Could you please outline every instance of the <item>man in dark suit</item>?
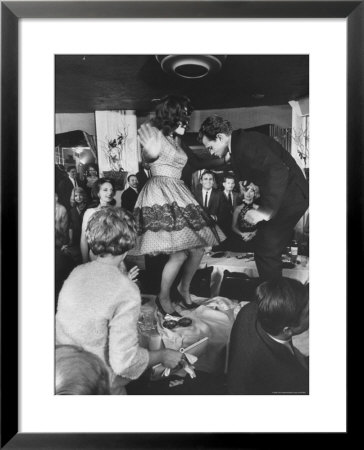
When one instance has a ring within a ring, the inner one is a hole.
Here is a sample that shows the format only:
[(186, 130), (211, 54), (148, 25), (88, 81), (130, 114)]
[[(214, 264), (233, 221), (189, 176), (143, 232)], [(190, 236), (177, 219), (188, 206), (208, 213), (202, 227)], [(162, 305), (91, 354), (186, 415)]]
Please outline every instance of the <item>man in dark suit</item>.
[(233, 174), (229, 173), (224, 175), (223, 182), (223, 198), (224, 208), (226, 213), (223, 219), (223, 230), (226, 235), (230, 237), (232, 233), (232, 221), (233, 213), (235, 209), (241, 202), (239, 198), (239, 194), (234, 191), (235, 185), (235, 179)]
[(139, 166), (139, 170), (136, 175), (136, 176), (138, 180), (138, 184), (139, 192), (140, 192), (148, 180), (151, 176), (149, 165), (149, 164), (145, 162), (141, 162)]
[(308, 208), (308, 183), (301, 170), (292, 156), (279, 144), (272, 138), (257, 132), (245, 132), (241, 129), (233, 131), (230, 123), (218, 116), (211, 116), (206, 119), (201, 126), (199, 133), (199, 138), (212, 155), (220, 158), (224, 157), (226, 162), (231, 162), (232, 169), (240, 181), (249, 180), (260, 187), (260, 205), (258, 209), (250, 209), (245, 218), (254, 225), (258, 224), (258, 230), (255, 240), (255, 259), (259, 275), (264, 280), (282, 277), (282, 271), (281, 254), (292, 238), (294, 227)]
[(137, 176), (133, 174), (130, 174), (127, 178), (127, 179), (129, 186), (122, 194), (121, 197), (121, 206), (125, 209), (131, 212), (133, 212), (135, 204), (137, 200), (139, 192), (138, 191), (138, 186), (139, 182)]
[(257, 289), (257, 300), (248, 304), (241, 309), (234, 323), (230, 337), (229, 360), (227, 377), (229, 394), (261, 395), (278, 394), (309, 394), (309, 382), (308, 359), (292, 343), (292, 337), (307, 330), (309, 325), (308, 313), (308, 289), (296, 280), (285, 278), (277, 280), (263, 283)]
[(214, 180), (214, 176), (213, 172), (205, 170), (202, 174), (200, 180), (201, 184), (201, 188), (197, 190), (195, 195), (196, 199), (199, 203), (204, 209), (213, 219), (217, 224), (221, 224), (224, 218), (225, 211), (223, 198), (222, 197), (222, 192), (214, 188), (213, 189)]
[(77, 172), (75, 166), (69, 166), (67, 169), (68, 176), (61, 180), (56, 191), (59, 197), (59, 201), (62, 205), (66, 207), (68, 212), (71, 208), (70, 200), (72, 192), (74, 188), (79, 186), (79, 182), (77, 179)]

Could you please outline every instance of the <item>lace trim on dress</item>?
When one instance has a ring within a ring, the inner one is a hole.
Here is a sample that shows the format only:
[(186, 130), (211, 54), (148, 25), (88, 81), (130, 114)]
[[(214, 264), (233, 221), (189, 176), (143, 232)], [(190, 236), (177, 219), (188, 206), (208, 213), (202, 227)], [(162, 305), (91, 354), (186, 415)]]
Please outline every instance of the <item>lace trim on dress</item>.
[(186, 227), (198, 231), (207, 226), (212, 227), (213, 225), (213, 220), (208, 216), (200, 205), (189, 204), (185, 207), (179, 207), (176, 201), (171, 204), (158, 205), (156, 204), (151, 207), (136, 208), (134, 211), (134, 215), (136, 222), (139, 236), (149, 230), (155, 232), (162, 230), (167, 231), (179, 231)]

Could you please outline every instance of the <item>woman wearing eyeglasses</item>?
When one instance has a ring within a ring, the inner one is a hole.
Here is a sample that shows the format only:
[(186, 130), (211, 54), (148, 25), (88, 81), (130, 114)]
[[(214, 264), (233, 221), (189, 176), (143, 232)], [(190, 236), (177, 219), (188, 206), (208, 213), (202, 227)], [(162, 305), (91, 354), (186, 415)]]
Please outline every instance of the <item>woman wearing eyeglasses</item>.
[[(216, 245), (226, 237), (204, 211), (181, 179), (181, 173), (187, 162), (188, 157), (179, 140), (185, 133), (192, 110), (190, 100), (183, 96), (167, 96), (158, 103), (155, 110), (155, 118), (148, 124), (142, 125), (139, 131), (139, 136), (143, 149), (143, 160), (150, 164), (151, 176), (139, 195), (134, 211), (138, 232), (136, 251), (140, 254), (149, 255), (168, 254), (169, 258), (163, 269), (159, 295), (156, 300), (157, 307), (163, 315), (168, 314), (180, 315), (174, 311), (173, 302), (180, 303), (187, 309), (194, 309), (189, 290), (191, 281), (198, 268), (204, 252), (204, 248)], [(182, 268), (180, 285), (172, 290), (172, 286)]]

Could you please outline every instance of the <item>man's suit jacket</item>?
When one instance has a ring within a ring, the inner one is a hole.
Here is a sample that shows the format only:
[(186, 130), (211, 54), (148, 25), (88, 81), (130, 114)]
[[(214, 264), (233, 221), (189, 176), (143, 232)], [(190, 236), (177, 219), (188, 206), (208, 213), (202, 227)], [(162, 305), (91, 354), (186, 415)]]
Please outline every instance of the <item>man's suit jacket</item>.
[(222, 192), (216, 189), (212, 188), (207, 207), (205, 209), (202, 189), (201, 185), (196, 192), (196, 199), (198, 202), (205, 210), (209, 215), (217, 216), (217, 223), (221, 223), (223, 220), (226, 213), (226, 205), (222, 197)]
[(136, 175), (139, 183), (138, 187), (140, 193), (141, 190), (144, 186), (148, 180), (149, 179), (143, 168), (144, 167), (140, 167), (139, 173), (138, 171)]
[(309, 376), (307, 359), (295, 349), (296, 356), (284, 345), (275, 341), (264, 331), (257, 319), (258, 304), (252, 301), (241, 309), (234, 323), (230, 338), (228, 373), (228, 388), (229, 394), (254, 394), (258, 395), (286, 393), (309, 394)]
[(59, 198), (59, 202), (64, 206), (65, 206), (67, 210), (70, 210), (71, 206), (70, 201), (71, 195), (74, 188), (74, 186), (68, 176), (67, 178), (65, 178), (61, 181), (60, 182), (58, 186), (57, 193)]
[(226, 206), (226, 209), (230, 211), (231, 211), (231, 214), (237, 206), (241, 203), (239, 196), (240, 195), (236, 192), (233, 192), (231, 193), (233, 202), (231, 203), (225, 194), (225, 193), (226, 192), (222, 191), (223, 196), (223, 200)]
[(230, 235), (232, 232), (232, 221), (234, 209), (241, 203), (241, 201), (238, 193), (234, 192), (231, 193), (232, 197), (232, 204), (226, 196), (224, 191), (222, 193), (223, 206), (224, 214), (223, 212), (223, 217), (220, 224), (223, 230), (226, 235)]
[(303, 173), (292, 156), (278, 143), (273, 139), (263, 134), (256, 132), (246, 132), (240, 129), (233, 131), (231, 139), (231, 162), (233, 169), (239, 180), (248, 180), (252, 181), (260, 187), (260, 206), (262, 210), (267, 212), (270, 218), (277, 214), (280, 208), (291, 208), (297, 200), (297, 194), (299, 190), (301, 197), (308, 199), (308, 183)]
[(127, 210), (131, 212), (133, 212), (135, 204), (137, 200), (138, 196), (138, 194), (133, 188), (129, 187), (123, 193), (121, 197), (121, 206)]

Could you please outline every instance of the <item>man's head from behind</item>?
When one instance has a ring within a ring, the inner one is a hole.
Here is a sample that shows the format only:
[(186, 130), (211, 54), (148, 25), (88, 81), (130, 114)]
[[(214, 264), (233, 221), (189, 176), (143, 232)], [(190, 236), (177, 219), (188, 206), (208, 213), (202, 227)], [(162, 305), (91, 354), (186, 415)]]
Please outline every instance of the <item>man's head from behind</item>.
[(220, 158), (224, 156), (227, 152), (230, 141), (230, 137), (232, 132), (232, 126), (230, 122), (218, 116), (211, 116), (207, 118), (202, 124), (199, 131), (198, 139), (213, 156)]
[(109, 378), (108, 372), (105, 365), (101, 359), (95, 355), (75, 346), (66, 345), (56, 346), (55, 371), (55, 391), (56, 395), (110, 395)]
[(86, 239), (94, 255), (105, 255), (109, 254), (114, 256), (123, 255), (129, 250), (134, 247), (136, 239), (137, 233), (135, 221), (131, 213), (121, 208), (116, 207), (106, 206), (95, 212), (90, 219), (87, 225), (86, 232)]
[(269, 334), (283, 340), (289, 340), (293, 336), (301, 333), (307, 330), (309, 326), (308, 311), (309, 300), (308, 288), (296, 280), (286, 278), (282, 278), (277, 280), (264, 282), (257, 289), (257, 296), (259, 308), (257, 317), (263, 329)]

